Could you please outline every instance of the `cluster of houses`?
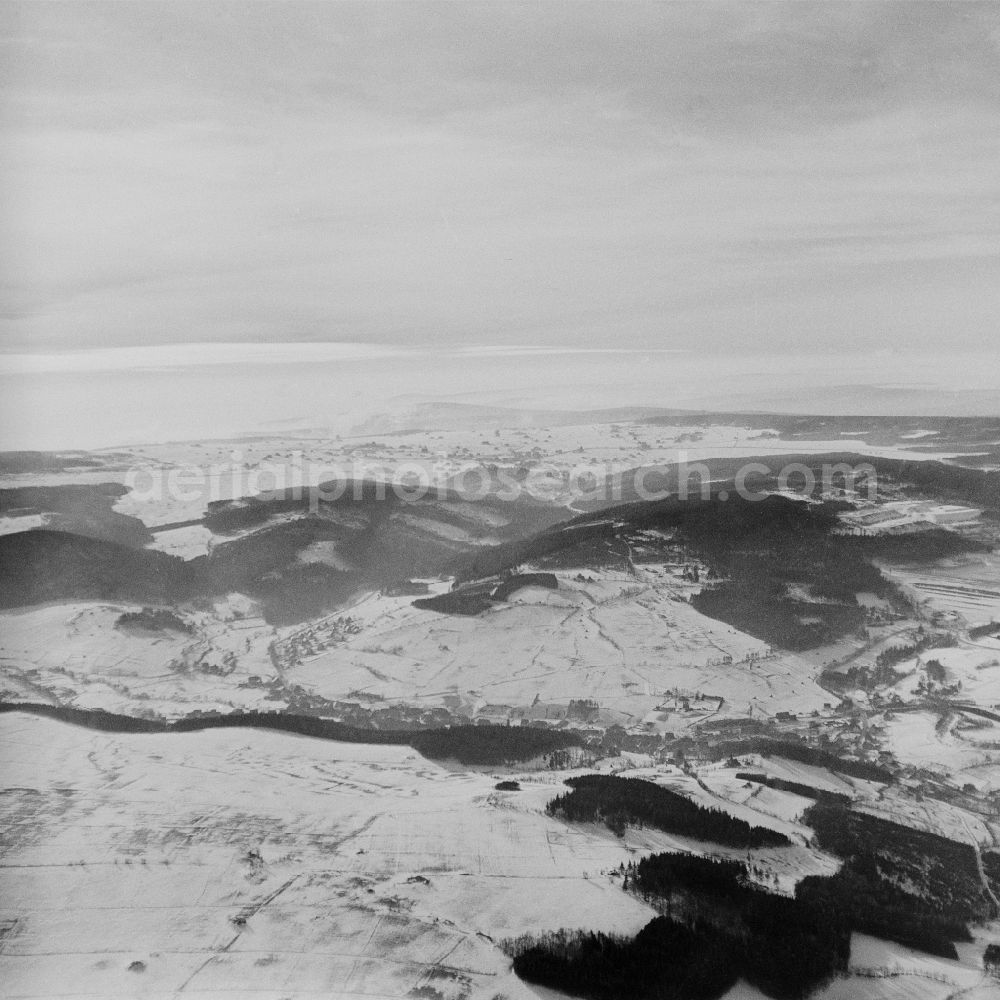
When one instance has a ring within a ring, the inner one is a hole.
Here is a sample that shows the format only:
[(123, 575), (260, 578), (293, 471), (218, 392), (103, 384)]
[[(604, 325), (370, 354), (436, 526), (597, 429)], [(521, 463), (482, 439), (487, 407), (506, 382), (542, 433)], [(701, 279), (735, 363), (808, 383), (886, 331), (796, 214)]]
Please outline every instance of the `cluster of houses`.
[(328, 618), (307, 627), (280, 641), (276, 640), (269, 645), (269, 652), (274, 666), (280, 670), (300, 664), (304, 658), (318, 654), (330, 646), (344, 641), (347, 637), (360, 633), (363, 629), (358, 622), (348, 616), (339, 616), (335, 618)]
[[(484, 704), (474, 712), (473, 721), (475, 725), (535, 725), (539, 727), (583, 729), (599, 721), (600, 705), (592, 699), (571, 699), (568, 704), (542, 703), (537, 698), (531, 706), (516, 706), (505, 704)], [(597, 727), (594, 732), (602, 732)]]

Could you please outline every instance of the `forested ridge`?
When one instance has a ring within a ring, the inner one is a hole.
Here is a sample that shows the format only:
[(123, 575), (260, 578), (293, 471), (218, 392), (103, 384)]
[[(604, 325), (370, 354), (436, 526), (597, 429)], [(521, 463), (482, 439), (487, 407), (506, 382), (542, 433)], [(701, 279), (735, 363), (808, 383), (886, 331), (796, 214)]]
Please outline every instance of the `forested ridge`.
[(984, 890), (973, 846), (844, 807), (837, 802), (819, 801), (808, 809), (802, 818), (815, 832), (817, 845), (844, 860), (840, 871), (831, 878), (808, 877), (799, 884), (798, 894), (822, 905), (836, 906), (848, 913), (859, 930), (915, 948), (948, 957), (955, 957), (954, 941), (970, 940), (967, 924), (994, 916), (993, 904)]
[[(754, 500), (716, 488), (710, 497), (627, 503), (582, 516), (533, 537), (483, 549), (450, 565), (458, 580), (468, 582), (502, 574), (528, 561), (544, 568), (593, 567), (623, 563), (628, 541), (639, 542), (638, 532), (656, 529), (670, 536), (670, 547), (709, 567), (703, 588), (690, 599), (693, 606), (704, 614), (782, 648), (800, 650), (813, 648), (857, 630), (866, 622), (866, 610), (857, 601), (858, 592), (872, 593), (902, 607), (904, 598), (873, 562), (877, 558), (919, 561), (983, 548), (981, 544), (940, 528), (909, 535), (862, 538), (839, 533), (838, 513), (853, 506), (842, 501), (807, 502), (775, 494)], [(450, 606), (460, 613), (476, 614), (485, 607), (481, 600), (455, 601)]]
[(565, 782), (571, 790), (555, 797), (546, 806), (546, 813), (575, 822), (603, 822), (614, 832), (621, 834), (627, 826), (649, 826), (671, 833), (687, 835), (722, 844), (746, 848), (786, 845), (790, 842), (785, 835), (767, 828), (754, 826), (722, 810), (704, 807), (677, 793), (647, 780), (594, 774), (570, 778)]
[(23, 712), (107, 732), (148, 733), (177, 733), (236, 727), (258, 728), (344, 742), (409, 746), (430, 759), (455, 759), (467, 765), (492, 765), (520, 762), (563, 751), (580, 743), (576, 734), (525, 727), (480, 727), (468, 725), (422, 730), (383, 730), (360, 728), (329, 719), (276, 712), (233, 712), (226, 714), (190, 716), (171, 722), (49, 704), (0, 702), (0, 713)]
[[(516, 973), (531, 981), (595, 1000), (612, 1000), (626, 996), (654, 1000), (720, 997), (740, 976), (777, 1000), (804, 998), (848, 965), (852, 932), (862, 932), (945, 958), (957, 959), (956, 942), (972, 940), (967, 924), (996, 914), (982, 885), (972, 846), (853, 810), (843, 796), (822, 795), (803, 818), (813, 828), (817, 845), (843, 859), (842, 869), (832, 876), (808, 876), (799, 882), (793, 897), (776, 895), (765, 888), (767, 873), (739, 861), (673, 853), (654, 854), (622, 868), (623, 888), (644, 898), (662, 913), (633, 938), (564, 929), (508, 942)], [(638, 817), (664, 819), (662, 829), (676, 830), (677, 821), (659, 814), (678, 804), (650, 790), (658, 787), (642, 780), (592, 775), (568, 780), (573, 790), (550, 803), (550, 812), (567, 818), (609, 821), (614, 826)], [(690, 828), (684, 831), (707, 839), (714, 818), (700, 816), (699, 832)], [(1000, 870), (997, 856), (987, 852), (982, 861), (990, 879)]]
[(522, 938), (511, 943), (515, 971), (527, 980), (597, 1000), (618, 1000), (622, 997), (678, 1000), (719, 998), (740, 976), (771, 997), (790, 1000), (804, 997), (847, 966), (850, 952), (850, 927), (846, 921), (816, 908), (812, 903), (772, 894), (750, 884), (747, 866), (735, 861), (718, 861), (686, 855), (658, 854), (644, 859), (624, 872), (625, 888), (643, 896), (665, 911), (630, 940), (581, 931)]

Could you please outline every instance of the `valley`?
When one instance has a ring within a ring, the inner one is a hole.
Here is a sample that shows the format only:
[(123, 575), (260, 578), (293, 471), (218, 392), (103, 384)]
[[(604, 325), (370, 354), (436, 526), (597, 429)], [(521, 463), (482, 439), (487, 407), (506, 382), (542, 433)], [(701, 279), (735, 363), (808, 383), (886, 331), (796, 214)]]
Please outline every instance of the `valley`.
[[(643, 859), (680, 855), (746, 864), (751, 890), (736, 907), (808, 906), (800, 892), (834, 892), (855, 870), (820, 837), (815, 804), (893, 824), (894, 836), (936, 837), (968, 859), (971, 903), (940, 927), (920, 908), (942, 906), (933, 882), (917, 890), (886, 853), (878, 886), (899, 927), (879, 912), (845, 915), (846, 952), (805, 991), (824, 1000), (852, 997), (986, 1000), (994, 988), (981, 956), (1000, 931), (1000, 627), (996, 472), (966, 459), (986, 452), (982, 425), (882, 424), (844, 452), (845, 417), (831, 423), (836, 439), (803, 439), (819, 425), (730, 417), (667, 425), (661, 416), (545, 427), (490, 411), (468, 430), (444, 407), (437, 430), (398, 430), (358, 443), (295, 439), (241, 442), (243, 470), (220, 487), (230, 442), (169, 445), (71, 458), (82, 465), (6, 473), (0, 620), (4, 836), (0, 878), (0, 969), (11, 997), (218, 996), (234, 989), (264, 997), (421, 997), (431, 1000), (547, 996), (517, 955), (561, 928), (640, 942), (666, 904), (627, 875)], [(552, 810), (567, 781), (592, 775), (654, 783), (704, 811), (769, 832), (749, 847), (667, 829), (601, 807), (584, 823)], [(785, 994), (749, 959), (719, 994), (738, 1000)], [(312, 490), (261, 478), (269, 463), (293, 458)], [(192, 489), (142, 499), (151, 482), (184, 472)], [(362, 479), (328, 480), (329, 469), (346, 462), (372, 462)], [(687, 461), (706, 464), (694, 496), (680, 497)], [(859, 479), (823, 478), (824, 462), (865, 470)], [(781, 470), (791, 465), (815, 481), (804, 491)], [(719, 913), (696, 886), (688, 904)], [(754, 475), (736, 487), (740, 463), (754, 461)], [(640, 482), (673, 487), (645, 500)], [(598, 483), (618, 489), (598, 502)], [(925, 451), (937, 434), (949, 447)]]

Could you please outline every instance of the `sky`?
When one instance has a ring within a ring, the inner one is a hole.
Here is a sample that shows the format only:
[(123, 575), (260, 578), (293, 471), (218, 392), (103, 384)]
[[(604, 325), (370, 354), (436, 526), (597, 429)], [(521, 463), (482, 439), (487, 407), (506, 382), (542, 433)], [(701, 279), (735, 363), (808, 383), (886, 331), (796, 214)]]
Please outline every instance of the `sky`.
[(46, 354), (170, 344), (339, 342), (390, 347), (523, 345), (724, 353), (737, 349), (807, 354), (841, 351), (940, 352), (944, 363), (966, 351), (996, 351), (1000, 293), (1000, 5), (964, 3), (432, 4), (7, 3), (0, 7), (0, 352)]

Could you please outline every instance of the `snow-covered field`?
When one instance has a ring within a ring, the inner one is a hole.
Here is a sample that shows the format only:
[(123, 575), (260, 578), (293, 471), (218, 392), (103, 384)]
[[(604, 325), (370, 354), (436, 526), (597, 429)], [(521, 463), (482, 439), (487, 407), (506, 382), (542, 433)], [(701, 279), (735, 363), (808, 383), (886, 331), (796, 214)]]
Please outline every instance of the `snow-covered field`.
[[(926, 681), (925, 665), (929, 661), (937, 661), (944, 669), (945, 685), (959, 685), (960, 700), (973, 702), (984, 707), (1000, 705), (1000, 641), (989, 637), (973, 642), (963, 640), (955, 647), (928, 650), (921, 653), (919, 659), (915, 658), (895, 664), (893, 670), (905, 676), (889, 689), (906, 702), (914, 699), (915, 685), (921, 680)], [(994, 737), (1000, 739), (1000, 732)]]
[[(288, 671), (288, 680), (330, 700), (355, 690), (380, 698), (437, 701), (451, 693), (494, 704), (529, 705), (537, 698), (543, 702), (593, 697), (605, 709), (639, 720), (675, 690), (724, 697), (721, 714), (746, 714), (750, 708), (769, 715), (781, 709), (803, 713), (822, 706), (830, 697), (812, 680), (816, 671), (795, 655), (783, 654), (749, 664), (747, 654), (766, 652), (766, 644), (697, 612), (660, 579), (652, 586), (624, 573), (588, 571), (588, 582), (579, 582), (572, 570), (558, 574), (559, 590), (531, 588), (518, 592), (515, 600), (474, 617), (441, 615), (398, 606), (379, 611), (380, 598), (371, 598), (365, 606), (373, 624), (345, 644), (316, 655)], [(704, 718), (706, 713), (691, 713), (685, 725)]]
[(939, 716), (931, 712), (899, 712), (884, 723), (886, 744), (900, 762), (936, 772), (943, 776), (964, 775), (985, 789), (1000, 789), (1000, 747), (979, 746), (968, 740), (957, 738), (950, 727), (939, 727)]
[[(419, 430), (358, 436), (300, 435), (235, 438), (142, 445), (91, 453), (106, 464), (105, 469), (0, 475), (0, 488), (122, 481), (132, 489), (114, 507), (152, 526), (200, 518), (209, 502), (301, 485), (306, 487), (344, 478), (394, 480), (401, 471), (420, 469), (427, 485), (457, 484), (476, 489), (475, 473), (488, 468), (529, 469), (525, 486), (538, 498), (562, 504), (571, 504), (583, 483), (581, 472), (591, 469), (601, 478), (640, 466), (656, 466), (746, 456), (844, 452), (844, 437), (817, 441), (786, 440), (741, 425), (658, 425), (627, 421), (543, 427), (525, 425), (511, 410), (510, 426)], [(905, 447), (871, 446), (852, 440), (849, 445), (873, 456), (926, 460), (948, 457), (953, 453), (912, 451)], [(203, 551), (190, 534), (169, 539), (158, 535), (152, 545), (191, 557)]]
[(398, 997), (428, 984), (446, 998), (535, 995), (514, 977), (496, 942), (503, 937), (571, 925), (631, 934), (654, 914), (605, 873), (635, 857), (636, 846), (596, 827), (571, 825), (548, 818), (541, 811), (563, 774), (521, 775), (524, 793), (497, 793), (490, 775), (441, 768), (406, 748), (340, 744), (254, 730), (221, 730), (181, 735), (105, 735), (28, 715), (2, 715), (3, 861), (0, 871), (0, 925), (7, 928), (0, 953), (0, 981), (6, 997), (258, 996), (263, 997)]
[[(490, 703), (529, 707), (534, 701), (567, 703), (572, 698), (593, 698), (617, 722), (648, 720), (657, 731), (683, 730), (708, 717), (817, 710), (831, 697), (815, 683), (816, 668), (790, 653), (748, 661), (747, 655), (767, 653), (766, 644), (697, 612), (684, 600), (681, 586), (645, 565), (643, 582), (621, 571), (588, 571), (587, 582), (577, 581), (575, 570), (559, 574), (560, 589), (526, 588), (478, 617), (443, 615), (413, 607), (411, 598), (372, 593), (332, 617), (349, 616), (358, 629), (342, 641), (277, 670), (268, 647), (303, 629), (274, 629), (245, 609), (220, 605), (215, 613), (187, 612), (196, 634), (116, 629), (115, 622), (126, 606), (91, 601), (0, 611), (0, 682), (26, 682), (70, 705), (175, 716), (193, 709), (275, 707), (264, 684), (294, 686), (331, 701), (360, 698), (434, 705), (461, 703), (470, 712)], [(713, 700), (694, 701), (697, 692)]]
[[(253, 997), (290, 1000), (323, 996), (341, 998), (442, 997), (448, 1000), (551, 997), (516, 979), (498, 943), (508, 937), (566, 926), (633, 934), (654, 915), (649, 907), (623, 891), (613, 869), (650, 851), (678, 850), (744, 858), (744, 854), (646, 829), (617, 838), (601, 826), (565, 823), (545, 816), (544, 805), (560, 788), (564, 772), (507, 774), (521, 782), (521, 792), (497, 792), (490, 774), (439, 766), (402, 747), (344, 744), (253, 730), (232, 729), (169, 735), (111, 735), (12, 712), (0, 717), (0, 848), (1, 993), (9, 998)], [(960, 989), (988, 991), (972, 945), (953, 963), (856, 935), (852, 952), (853, 974), (822, 991), (821, 999), (920, 997), (938, 1000)], [(750, 853), (773, 887), (788, 892), (804, 874), (831, 874), (837, 863), (806, 846), (796, 823), (772, 817), (774, 828), (787, 828), (797, 844)], [(727, 803), (677, 771), (636, 768), (622, 773), (653, 778), (760, 823), (762, 802)], [(723, 791), (732, 777), (719, 767), (712, 785)], [(760, 997), (743, 983), (728, 998)]]
[(43, 528), (48, 520), (45, 514), (32, 514), (14, 517), (0, 516), (0, 535), (11, 534), (29, 530)]
[(209, 553), (216, 536), (207, 528), (202, 525), (188, 525), (155, 533), (149, 547), (186, 560), (190, 560)]
[(269, 708), (267, 689), (246, 686), (253, 675), (265, 683), (277, 675), (267, 650), (274, 632), (258, 618), (233, 618), (229, 603), (220, 603), (215, 612), (190, 615), (197, 634), (115, 627), (120, 614), (136, 607), (102, 602), (74, 602), (0, 611), (0, 688), (30, 684), (35, 696), (27, 700), (48, 700), (45, 694), (64, 704), (128, 714), (152, 713), (170, 717), (200, 709)]
[(964, 1000), (985, 1000), (997, 997), (998, 989), (996, 980), (986, 976), (971, 957), (965, 961), (956, 961), (923, 954), (894, 943), (882, 941), (863, 934), (853, 934), (850, 967), (854, 976), (836, 981), (815, 995), (814, 1000), (926, 1000), (944, 1000), (950, 996)]

